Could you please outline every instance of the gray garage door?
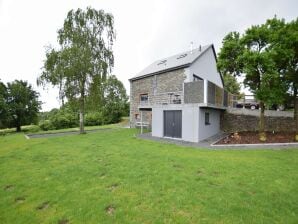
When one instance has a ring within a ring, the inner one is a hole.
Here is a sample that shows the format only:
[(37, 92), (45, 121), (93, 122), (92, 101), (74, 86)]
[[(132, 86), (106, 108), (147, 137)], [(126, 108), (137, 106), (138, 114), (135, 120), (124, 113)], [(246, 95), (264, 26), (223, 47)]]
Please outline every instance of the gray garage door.
[(170, 111), (164, 111), (164, 136), (169, 137), (177, 138), (181, 138), (182, 136), (182, 111), (180, 110), (172, 110)]

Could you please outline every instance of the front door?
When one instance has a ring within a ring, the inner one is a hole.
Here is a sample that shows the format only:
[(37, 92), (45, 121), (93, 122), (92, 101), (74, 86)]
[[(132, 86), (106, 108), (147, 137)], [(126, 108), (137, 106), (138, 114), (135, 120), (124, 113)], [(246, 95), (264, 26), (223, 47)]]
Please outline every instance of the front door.
[(182, 137), (182, 111), (180, 110), (172, 110), (168, 111), (164, 111), (164, 135), (165, 137), (180, 138)]

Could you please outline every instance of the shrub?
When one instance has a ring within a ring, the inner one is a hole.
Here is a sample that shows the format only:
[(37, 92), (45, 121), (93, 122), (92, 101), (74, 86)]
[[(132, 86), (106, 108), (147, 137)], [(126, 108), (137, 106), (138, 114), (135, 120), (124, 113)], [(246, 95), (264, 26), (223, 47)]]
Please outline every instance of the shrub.
[(40, 129), (46, 131), (50, 130), (54, 130), (55, 128), (50, 120), (43, 120), (45, 121), (40, 121), (39, 124)]
[(8, 128), (4, 129), (1, 129), (0, 132), (0, 136), (3, 136), (10, 133), (15, 133), (16, 129), (15, 131), (15, 128)]
[(51, 121), (53, 125), (55, 128), (56, 129), (70, 128), (75, 127), (77, 126), (78, 122), (77, 122), (74, 114), (59, 112), (51, 118)]
[(103, 123), (103, 118), (101, 113), (99, 112), (90, 112), (85, 115), (85, 125), (88, 126), (102, 125)]
[(28, 126), (23, 126), (21, 127), (21, 131), (26, 132), (36, 132), (40, 131), (40, 127), (37, 125), (26, 125)]

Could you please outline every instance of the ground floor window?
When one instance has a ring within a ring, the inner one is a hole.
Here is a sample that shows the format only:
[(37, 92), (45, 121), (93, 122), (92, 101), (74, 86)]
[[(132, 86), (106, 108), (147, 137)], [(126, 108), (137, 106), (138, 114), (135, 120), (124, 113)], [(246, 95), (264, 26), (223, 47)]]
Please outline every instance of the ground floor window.
[(209, 112), (205, 112), (205, 125), (210, 125), (210, 116)]
[(140, 116), (137, 112), (135, 115), (135, 119), (137, 120), (140, 119)]

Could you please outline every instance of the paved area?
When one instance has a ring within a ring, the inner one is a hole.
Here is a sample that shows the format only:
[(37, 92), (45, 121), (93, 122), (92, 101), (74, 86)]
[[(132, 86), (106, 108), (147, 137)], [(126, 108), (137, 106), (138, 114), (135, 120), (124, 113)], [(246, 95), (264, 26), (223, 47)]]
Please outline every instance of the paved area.
[[(34, 138), (42, 138), (57, 137), (61, 136), (76, 135), (80, 134), (79, 131), (69, 131), (67, 132), (48, 133), (32, 134), (28, 134), (24, 136), (29, 139)], [(113, 128), (100, 128), (102, 129), (85, 130), (86, 133), (94, 132), (103, 131), (111, 130)], [(114, 129), (115, 131), (115, 128)]]
[(248, 145), (246, 144), (233, 146), (229, 145), (221, 146), (213, 146), (212, 144), (218, 141), (229, 134), (222, 132), (205, 140), (201, 142), (197, 143), (188, 142), (180, 140), (165, 138), (154, 137), (149, 133), (140, 134), (136, 137), (143, 139), (151, 140), (161, 142), (173, 144), (177, 145), (193, 147), (198, 148), (202, 148), (216, 150), (238, 150), (238, 149), (242, 150), (263, 149), (273, 149), (277, 150), (284, 149), (288, 149), (293, 148), (298, 149), (298, 143), (292, 144), (280, 144), (282, 145), (270, 144)]

